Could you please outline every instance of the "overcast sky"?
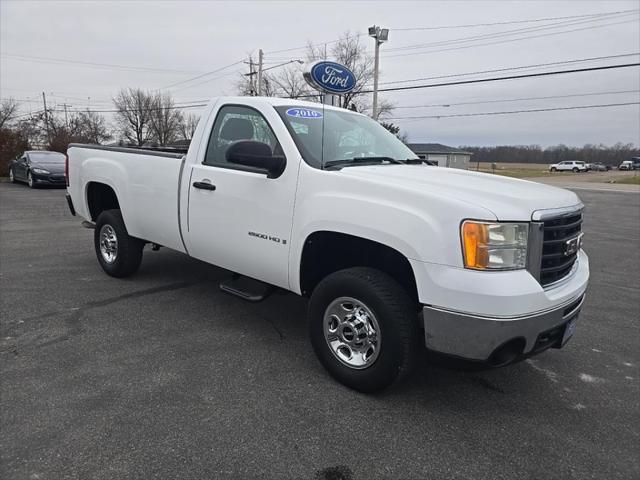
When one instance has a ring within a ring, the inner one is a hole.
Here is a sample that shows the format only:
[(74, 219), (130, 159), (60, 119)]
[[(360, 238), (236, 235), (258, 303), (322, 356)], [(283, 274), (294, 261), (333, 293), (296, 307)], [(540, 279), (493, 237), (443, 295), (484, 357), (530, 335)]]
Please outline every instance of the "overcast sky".
[[(639, 55), (525, 70), (512, 70), (477, 76), (450, 77), (397, 84), (382, 84), (397, 81), (640, 52), (639, 1), (634, 1), (424, 2), (267, 2), (224, 2), (0, 1), (0, 95), (20, 100), (24, 114), (42, 107), (41, 92), (46, 92), (51, 105), (69, 104), (74, 108), (111, 109), (110, 99), (122, 87), (161, 88), (226, 66), (264, 49), (266, 63), (304, 57), (304, 48), (283, 52), (275, 51), (335, 40), (345, 31), (363, 33), (373, 23), (390, 29), (389, 41), (381, 47), (381, 86), (415, 85), (456, 80), (638, 62)], [(392, 117), (415, 117), (539, 109), (640, 101), (640, 67), (625, 68), (536, 78), (382, 93), (381, 97), (397, 105)], [(453, 145), (531, 144), (640, 143), (640, 107), (636, 105), (504, 115), (414, 119), (393, 118), (412, 142), (435, 142)], [(177, 101), (199, 100), (232, 93), (240, 71), (247, 71), (246, 65), (239, 64), (169, 90)], [(462, 26), (543, 19), (551, 20), (494, 25)], [(509, 101), (504, 100), (567, 95), (572, 97)], [(607, 16), (566, 18), (610, 12), (623, 12)], [(361, 39), (372, 53), (373, 40), (363, 35)], [(91, 63), (138, 68), (134, 69), (99, 66)], [(401, 48), (435, 43), (427, 47)]]

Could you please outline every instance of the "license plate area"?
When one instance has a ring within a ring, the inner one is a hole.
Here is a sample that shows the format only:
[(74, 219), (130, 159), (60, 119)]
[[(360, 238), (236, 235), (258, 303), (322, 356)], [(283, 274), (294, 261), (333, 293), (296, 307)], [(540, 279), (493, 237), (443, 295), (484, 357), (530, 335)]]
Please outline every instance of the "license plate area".
[(580, 312), (575, 312), (570, 318), (563, 323), (549, 330), (543, 332), (538, 335), (536, 342), (532, 350), (532, 353), (539, 353), (550, 348), (562, 348), (574, 334), (577, 322), (578, 314)]
[(562, 348), (571, 338), (575, 332), (576, 327), (577, 323), (578, 314), (575, 314), (565, 325), (563, 334), (562, 339), (558, 348)]

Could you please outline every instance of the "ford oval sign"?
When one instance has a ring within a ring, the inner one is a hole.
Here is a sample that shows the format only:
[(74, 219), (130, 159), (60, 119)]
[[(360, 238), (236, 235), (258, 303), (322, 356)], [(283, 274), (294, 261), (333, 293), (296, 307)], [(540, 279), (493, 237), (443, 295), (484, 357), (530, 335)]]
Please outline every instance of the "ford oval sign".
[(345, 66), (335, 62), (329, 61), (318, 61), (311, 64), (308, 71), (304, 72), (304, 78), (313, 88), (327, 93), (336, 94), (343, 94), (352, 91), (356, 85), (356, 79), (354, 74)]

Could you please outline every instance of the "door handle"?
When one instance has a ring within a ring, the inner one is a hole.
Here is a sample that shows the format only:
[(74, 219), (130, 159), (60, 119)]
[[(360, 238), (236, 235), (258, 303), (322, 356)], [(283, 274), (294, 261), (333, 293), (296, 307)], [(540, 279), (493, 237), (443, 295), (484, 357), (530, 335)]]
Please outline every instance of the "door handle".
[(216, 190), (216, 186), (206, 182), (193, 182), (193, 187), (206, 190), (214, 191)]

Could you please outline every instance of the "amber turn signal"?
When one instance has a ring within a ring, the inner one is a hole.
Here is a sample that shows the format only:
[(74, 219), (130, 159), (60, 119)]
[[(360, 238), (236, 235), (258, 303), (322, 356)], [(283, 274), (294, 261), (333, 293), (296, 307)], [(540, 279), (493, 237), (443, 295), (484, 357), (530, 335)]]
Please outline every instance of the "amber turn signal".
[(471, 222), (465, 222), (462, 227), (463, 251), (465, 264), (466, 268), (483, 269), (487, 268), (489, 261), (487, 246), (489, 238), (489, 229), (487, 224)]

